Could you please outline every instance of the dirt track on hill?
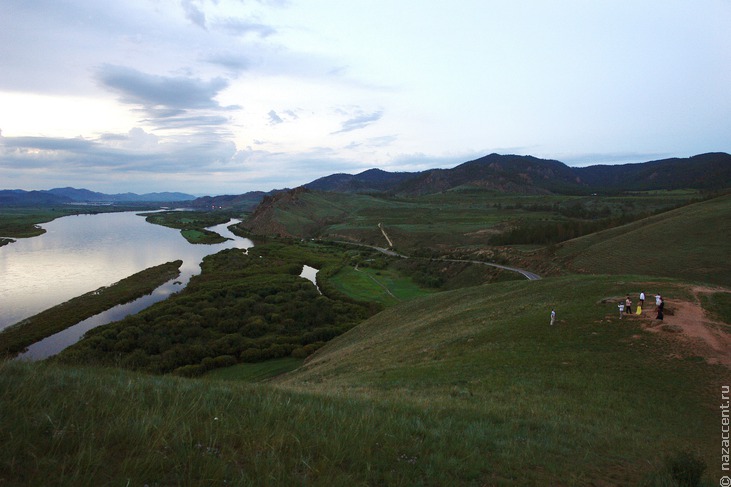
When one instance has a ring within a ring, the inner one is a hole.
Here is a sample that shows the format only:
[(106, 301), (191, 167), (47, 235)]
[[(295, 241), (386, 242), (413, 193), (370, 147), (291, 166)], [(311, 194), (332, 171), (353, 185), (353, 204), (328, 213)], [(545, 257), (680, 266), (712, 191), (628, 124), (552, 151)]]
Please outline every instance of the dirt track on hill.
[(673, 314), (666, 313), (663, 321), (651, 319), (655, 316), (655, 308), (648, 306), (642, 317), (646, 322), (642, 327), (651, 332), (659, 333), (664, 332), (669, 335), (674, 335), (688, 347), (694, 353), (702, 357), (710, 364), (721, 364), (731, 369), (731, 335), (728, 331), (728, 325), (714, 320), (707, 316), (700, 304), (699, 294), (703, 293), (716, 292), (731, 292), (725, 289), (702, 287), (690, 288), (695, 298), (694, 302), (670, 300), (666, 301), (666, 309), (671, 309)]

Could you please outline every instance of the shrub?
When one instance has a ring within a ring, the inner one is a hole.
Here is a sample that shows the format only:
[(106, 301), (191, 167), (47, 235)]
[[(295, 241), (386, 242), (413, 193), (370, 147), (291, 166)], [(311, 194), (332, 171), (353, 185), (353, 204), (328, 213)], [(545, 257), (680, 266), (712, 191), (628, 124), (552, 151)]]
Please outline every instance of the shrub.
[(695, 487), (700, 485), (702, 475), (706, 468), (705, 462), (692, 452), (686, 451), (681, 451), (666, 459), (666, 467), (672, 477), (677, 483), (679, 487)]

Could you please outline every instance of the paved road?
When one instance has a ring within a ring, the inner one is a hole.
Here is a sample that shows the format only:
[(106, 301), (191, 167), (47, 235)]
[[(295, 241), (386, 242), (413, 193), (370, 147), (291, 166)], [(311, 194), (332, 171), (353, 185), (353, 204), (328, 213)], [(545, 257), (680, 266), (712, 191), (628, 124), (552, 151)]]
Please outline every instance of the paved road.
[[(485, 265), (499, 268), (510, 271), (519, 273), (530, 280), (540, 280), (541, 276), (524, 269), (517, 268), (484, 261), (455, 259), (428, 259), (430, 260), (452, 262), (459, 262)], [(388, 256), (404, 258), (408, 258), (410, 257), (385, 248), (371, 245), (344, 241), (333, 241), (336, 243), (366, 247), (376, 250)]]
[(541, 276), (526, 270), (518, 268), (501, 265), (494, 263), (487, 262), (483, 261), (470, 260), (448, 259), (433, 259), (438, 260), (453, 262), (465, 262), (477, 264), (481, 264), (499, 268), (514, 272), (520, 273), (528, 279), (531, 280), (540, 280)]

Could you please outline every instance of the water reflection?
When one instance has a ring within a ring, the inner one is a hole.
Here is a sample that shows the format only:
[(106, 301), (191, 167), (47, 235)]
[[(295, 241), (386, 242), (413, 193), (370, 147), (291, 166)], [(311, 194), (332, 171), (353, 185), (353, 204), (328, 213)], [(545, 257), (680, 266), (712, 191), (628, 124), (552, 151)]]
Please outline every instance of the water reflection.
[(193, 275), (199, 274), (202, 257), (230, 248), (248, 249), (254, 245), (250, 240), (235, 236), (227, 227), (240, 221), (235, 220), (208, 228), (230, 240), (216, 245), (194, 245), (187, 242), (177, 230), (148, 223), (134, 212), (64, 217), (42, 225), (48, 232), (38, 237), (19, 240), (0, 249), (0, 329), (82, 294), (109, 285), (144, 269), (178, 259), (183, 259), (180, 276), (158, 288), (151, 294), (130, 303), (113, 308), (33, 345), (23, 357), (30, 359), (46, 358), (73, 343), (87, 330), (137, 312), (183, 288)]

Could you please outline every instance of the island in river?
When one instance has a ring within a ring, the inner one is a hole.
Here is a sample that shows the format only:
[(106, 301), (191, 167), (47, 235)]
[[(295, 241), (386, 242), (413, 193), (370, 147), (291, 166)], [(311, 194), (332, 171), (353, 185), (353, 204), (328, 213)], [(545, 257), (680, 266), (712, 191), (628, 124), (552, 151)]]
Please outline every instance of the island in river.
[(159, 286), (177, 277), (180, 273), (181, 259), (152, 267), (132, 275), (113, 284), (82, 295), (41, 312), (14, 325), (0, 332), (2, 343), (0, 350), (0, 357), (13, 357), (32, 344), (55, 333), (65, 329), (81, 321), (111, 308), (116, 305), (132, 301), (140, 297), (151, 293)]

